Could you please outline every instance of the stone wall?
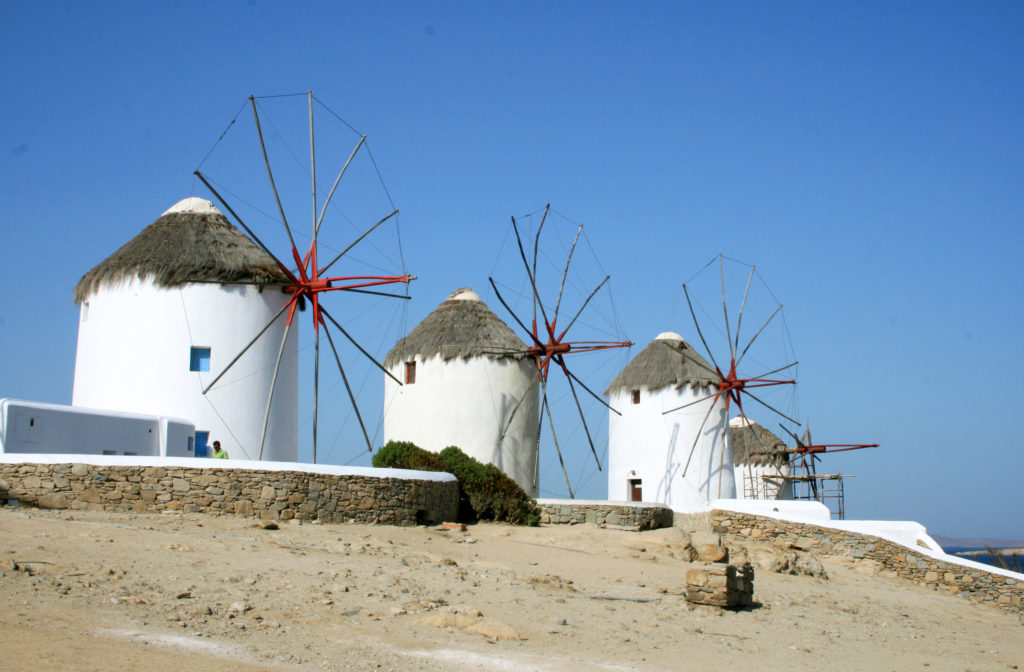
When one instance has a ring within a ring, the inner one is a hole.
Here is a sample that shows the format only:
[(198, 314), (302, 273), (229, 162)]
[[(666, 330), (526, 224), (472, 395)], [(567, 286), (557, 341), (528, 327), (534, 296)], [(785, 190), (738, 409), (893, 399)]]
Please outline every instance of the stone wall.
[(999, 574), (936, 559), (930, 556), (875, 536), (760, 516), (716, 509), (712, 513), (713, 528), (726, 542), (748, 540), (774, 543), (812, 552), (820, 556), (841, 556), (870, 559), (877, 562), (881, 571), (926, 587), (976, 601), (992, 604), (1009, 611), (1024, 615), (1024, 581), (1011, 578)]
[(333, 475), (293, 471), (264, 471), (244, 469), (147, 466), (102, 466), (77, 463), (48, 464), (34, 463), (0, 463), (0, 500), (15, 500), (30, 505), (55, 509), (157, 512), (168, 510), (235, 515), (275, 520), (290, 519), (406, 525), (457, 519), (459, 495), (457, 481), (437, 481), (350, 475)]
[(541, 523), (554, 524), (573, 524), (588, 523), (630, 528), (641, 530), (655, 529), (673, 526), (673, 514), (671, 509), (663, 506), (644, 504), (640, 505), (620, 504), (590, 504), (574, 503), (570, 500), (556, 502), (541, 500), (537, 502), (541, 510)]

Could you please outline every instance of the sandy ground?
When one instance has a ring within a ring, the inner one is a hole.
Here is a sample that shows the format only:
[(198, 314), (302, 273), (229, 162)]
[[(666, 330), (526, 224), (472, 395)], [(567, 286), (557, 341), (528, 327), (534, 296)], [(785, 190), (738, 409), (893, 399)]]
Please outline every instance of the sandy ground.
[(659, 670), (1002, 670), (1024, 668), (1024, 623), (1019, 616), (874, 574), (873, 563), (824, 559), (829, 578), (759, 573), (755, 579), (755, 607), (740, 612), (687, 604), (682, 594), (687, 563), (674, 557), (680, 535), (675, 529), (638, 533), (583, 526), (526, 528), (480, 524), (463, 533), (427, 528), (285, 524), (273, 531), (247, 520), (187, 514), (139, 515), (57, 512), (7, 507), (0, 510), (0, 665), (5, 670), (285, 670), (470, 670), (474, 671)]

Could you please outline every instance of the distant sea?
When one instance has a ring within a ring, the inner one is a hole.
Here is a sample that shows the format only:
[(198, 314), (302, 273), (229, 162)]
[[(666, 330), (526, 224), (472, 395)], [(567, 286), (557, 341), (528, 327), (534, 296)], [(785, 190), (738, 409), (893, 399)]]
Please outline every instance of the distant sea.
[[(991, 555), (986, 552), (976, 555), (970, 555), (964, 556), (959, 554), (965, 551), (986, 551), (987, 549), (983, 547), (963, 546), (944, 546), (943, 549), (947, 554), (956, 555), (963, 558), (998, 567), (1000, 566)], [(1013, 569), (1015, 566), (1015, 561), (1024, 567), (1024, 555), (1004, 555), (1007, 565)]]

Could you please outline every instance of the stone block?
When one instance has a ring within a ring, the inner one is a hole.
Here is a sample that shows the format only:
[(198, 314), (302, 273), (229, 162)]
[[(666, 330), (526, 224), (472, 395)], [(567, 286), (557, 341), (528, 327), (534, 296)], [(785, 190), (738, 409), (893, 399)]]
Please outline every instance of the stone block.
[(717, 564), (707, 564), (702, 567), (688, 570), (686, 576), (687, 581), (686, 598), (688, 602), (723, 607), (742, 607), (752, 603), (754, 570), (748, 563), (742, 566)]
[(811, 547), (815, 545), (815, 541), (809, 537), (801, 536), (795, 540), (792, 544), (793, 548), (800, 550), (806, 551), (811, 549)]
[(723, 562), (727, 557), (727, 549), (722, 545), (720, 536), (714, 533), (696, 532), (691, 535), (691, 545), (695, 551), (697, 560), (703, 562)]
[(81, 500), (88, 503), (98, 503), (102, 501), (102, 494), (94, 487), (90, 486), (83, 491), (79, 498)]
[(57, 492), (59, 493), (49, 493), (42, 495), (38, 498), (36, 503), (38, 507), (49, 509), (64, 509), (68, 508), (68, 503), (66, 494)]

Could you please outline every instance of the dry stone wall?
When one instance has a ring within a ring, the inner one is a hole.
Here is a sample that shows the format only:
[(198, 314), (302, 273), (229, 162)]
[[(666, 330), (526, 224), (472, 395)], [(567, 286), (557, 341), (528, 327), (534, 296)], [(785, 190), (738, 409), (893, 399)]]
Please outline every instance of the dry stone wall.
[(30, 505), (56, 509), (158, 512), (169, 510), (234, 515), (275, 520), (299, 519), (335, 523), (349, 522), (406, 525), (440, 522), (457, 518), (459, 495), (457, 481), (436, 481), (351, 475), (331, 475), (292, 471), (265, 471), (222, 468), (194, 468), (143, 466), (101, 466), (76, 463), (55, 464), (3, 463), (0, 467), (0, 500), (14, 500)]
[(541, 510), (540, 522), (548, 524), (576, 524), (587, 523), (645, 530), (672, 526), (673, 522), (672, 510), (666, 507), (653, 505), (603, 504), (579, 504), (568, 502), (548, 502), (542, 501), (537, 503)]
[(820, 556), (841, 556), (869, 559), (879, 563), (880, 571), (914, 582), (922, 586), (976, 601), (987, 603), (1024, 616), (1024, 582), (992, 572), (943, 561), (875, 536), (731, 511), (713, 510), (712, 515), (713, 529), (725, 539), (727, 546), (729, 541), (751, 540), (774, 543), (814, 553)]

